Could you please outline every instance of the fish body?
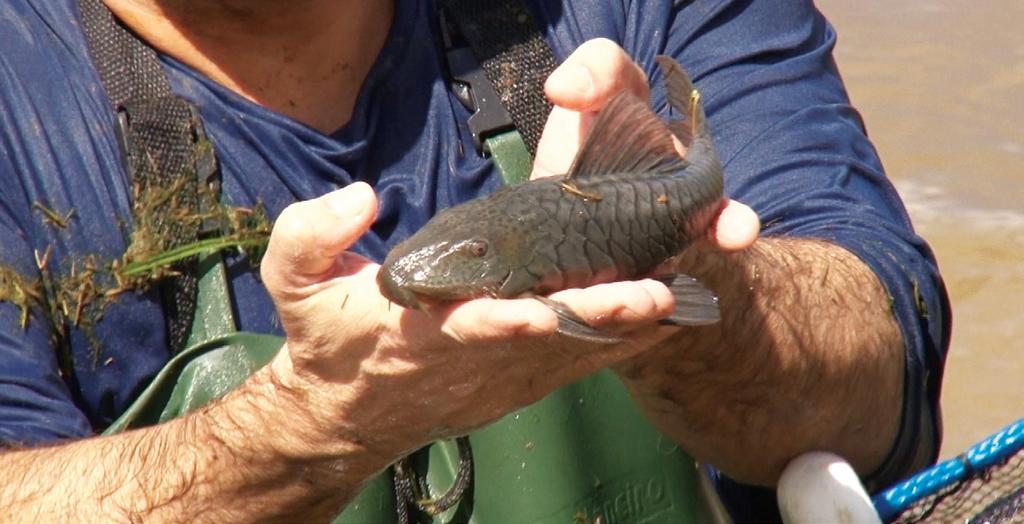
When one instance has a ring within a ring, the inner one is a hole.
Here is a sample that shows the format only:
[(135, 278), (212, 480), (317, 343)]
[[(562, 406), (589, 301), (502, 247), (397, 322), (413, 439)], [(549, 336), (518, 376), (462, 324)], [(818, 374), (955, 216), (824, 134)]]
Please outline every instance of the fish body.
[[(615, 96), (600, 113), (567, 175), (540, 178), (520, 185), (502, 188), (494, 193), (442, 211), (413, 236), (396, 246), (388, 255), (377, 277), (382, 293), (398, 305), (419, 309), (430, 303), (484, 297), (508, 298), (543, 295), (563, 289), (647, 276), (661, 264), (683, 251), (695, 239), (704, 236), (721, 204), (723, 192), (722, 171), (704, 121), (699, 95), (677, 63), (666, 57), (659, 57), (671, 104), (685, 119), (666, 124), (653, 113), (646, 102), (625, 91)], [(680, 294), (694, 296), (694, 289), (704, 289), (691, 278), (675, 279)], [(685, 158), (680, 157), (671, 137), (675, 136), (688, 148)], [(717, 303), (711, 295), (697, 302), (713, 302), (717, 319)], [(707, 320), (707, 310), (695, 316)]]

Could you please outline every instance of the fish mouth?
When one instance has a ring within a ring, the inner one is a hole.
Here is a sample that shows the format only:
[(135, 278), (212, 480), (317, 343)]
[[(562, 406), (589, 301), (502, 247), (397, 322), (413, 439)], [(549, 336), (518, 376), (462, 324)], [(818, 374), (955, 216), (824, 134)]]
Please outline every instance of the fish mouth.
[(469, 300), (488, 297), (501, 297), (503, 288), (511, 277), (512, 273), (511, 268), (507, 268), (505, 274), (495, 282), (488, 284), (481, 284), (478, 280), (473, 283), (461, 285), (443, 284), (420, 282), (401, 277), (402, 272), (391, 271), (392, 266), (386, 265), (381, 267), (377, 275), (377, 281), (381, 294), (393, 303), (409, 309), (427, 310), (444, 303)]
[(383, 266), (379, 271), (377, 277), (377, 282), (381, 294), (391, 302), (409, 309), (422, 309), (425, 304), (421, 303), (419, 295), (411, 289), (402, 286), (397, 283), (395, 279)]
[(399, 283), (393, 276), (382, 270), (378, 274), (377, 279), (379, 288), (383, 296), (393, 303), (408, 309), (427, 311), (443, 303), (478, 298), (484, 296), (490, 296), (486, 291), (482, 292), (477, 289), (467, 287), (451, 288), (442, 288), (414, 283)]

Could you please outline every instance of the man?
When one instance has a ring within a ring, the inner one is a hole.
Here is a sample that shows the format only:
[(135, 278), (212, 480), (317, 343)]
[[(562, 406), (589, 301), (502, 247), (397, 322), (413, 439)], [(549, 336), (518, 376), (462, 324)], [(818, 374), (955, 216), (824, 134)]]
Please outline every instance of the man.
[[(556, 316), (535, 300), (472, 300), (431, 316), (388, 306), (375, 284), (376, 260), (441, 208), (492, 190), (499, 184), (490, 162), (475, 155), (464, 129), (465, 112), (447, 91), (434, 33), (434, 9), (426, 1), (106, 0), (115, 15), (160, 53), (175, 92), (198, 106), (221, 163), (224, 200), (245, 207), (262, 201), (277, 221), (257, 280), (245, 257), (229, 257), (228, 270), (241, 329), (286, 334), (286, 344), (273, 362), (220, 402), (169, 423), (108, 437), (86, 438), (110, 424), (169, 357), (160, 303), (153, 293), (119, 295), (88, 334), (69, 326), (69, 355), (56, 355), (39, 311), (22, 327), (21, 311), (7, 299), (0, 307), (0, 439), (14, 449), (0, 454), (0, 512), (36, 520), (88, 520), (94, 517), (234, 521), (328, 517), (359, 491), (366, 479), (428, 441), (468, 432), (603, 367), (614, 367), (655, 424), (692, 454), (738, 482), (771, 487), (788, 460), (805, 450), (826, 449), (841, 453), (873, 484), (885, 484), (934, 458), (938, 445), (937, 388), (948, 337), (948, 305), (929, 249), (914, 233), (846, 97), (829, 55), (835, 35), (809, 2), (647, 2), (639, 4), (525, 2), (562, 64), (545, 86), (555, 106), (539, 148), (536, 175), (564, 172), (591, 116), (621, 88), (646, 97), (655, 54), (671, 54), (686, 66), (703, 92), (731, 196), (752, 206), (766, 225), (759, 240), (757, 219), (740, 203), (725, 207), (707, 245), (694, 247), (679, 264), (721, 295), (723, 321), (713, 327), (652, 329), (673, 307), (664, 285), (650, 281), (609, 284), (557, 295), (586, 320), (628, 340), (606, 348), (553, 337)], [(0, 118), (5, 140), (0, 142), (2, 263), (24, 275), (38, 275), (40, 266), (66, 269), (76, 257), (116, 258), (124, 252), (131, 191), (121, 163), (108, 101), (88, 56), (74, 1), (13, 0), (0, 7)], [(65, 230), (43, 223), (35, 203), (69, 217)], [(754, 492), (723, 477), (720, 489), (731, 503)], [(664, 108), (664, 90), (654, 89), (654, 107)], [(765, 513), (746, 514), (734, 503), (737, 518), (765, 518)]]

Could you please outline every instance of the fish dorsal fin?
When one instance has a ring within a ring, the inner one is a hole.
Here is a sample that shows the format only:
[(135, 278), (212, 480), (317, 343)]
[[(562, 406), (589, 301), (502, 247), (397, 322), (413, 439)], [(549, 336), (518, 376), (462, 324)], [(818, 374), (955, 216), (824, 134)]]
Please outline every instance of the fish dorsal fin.
[(672, 121), (669, 125), (676, 137), (688, 148), (692, 143), (694, 137), (708, 135), (703, 107), (699, 91), (697, 91), (689, 77), (678, 62), (666, 55), (659, 55), (655, 59), (661, 70), (669, 104), (681, 116), (683, 120)]
[(668, 126), (655, 115), (646, 102), (627, 91), (622, 91), (613, 97), (600, 112), (591, 130), (574, 161), (567, 175), (570, 180), (609, 173), (658, 172), (669, 172), (681, 170), (686, 165), (675, 148)]

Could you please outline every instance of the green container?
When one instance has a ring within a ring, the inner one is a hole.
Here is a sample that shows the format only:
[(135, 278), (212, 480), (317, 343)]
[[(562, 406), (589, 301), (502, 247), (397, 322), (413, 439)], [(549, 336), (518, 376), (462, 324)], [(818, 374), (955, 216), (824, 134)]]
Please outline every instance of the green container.
[[(707, 522), (706, 502), (699, 494), (697, 471), (692, 460), (667, 438), (652, 428), (640, 415), (617, 378), (607, 370), (563, 388), (534, 405), (518, 411), (470, 435), (474, 459), (474, 473), (471, 487), (459, 505), (433, 519), (437, 523), (564, 524), (674, 523)], [(282, 339), (247, 333), (236, 333), (192, 347), (172, 361), (110, 432), (164, 421), (198, 408), (236, 387), (253, 371), (271, 359)], [(339, 524), (387, 523), (396, 521), (395, 498), (390, 470), (375, 478), (335, 521)], [(441, 442), (424, 449), (415, 457), (435, 495), (444, 492), (451, 483), (459, 460), (453, 442)]]
[[(637, 411), (617, 378), (611, 372), (603, 372), (561, 389), (536, 404), (512, 414), (470, 436), (474, 457), (474, 485), (463, 504), (435, 522), (567, 524), (571, 523), (686, 523), (706, 520), (703, 500), (698, 495), (698, 480), (694, 462), (669, 439), (653, 429)], [(428, 480), (438, 493), (450, 484), (458, 459), (453, 445), (449, 443), (430, 446)]]

